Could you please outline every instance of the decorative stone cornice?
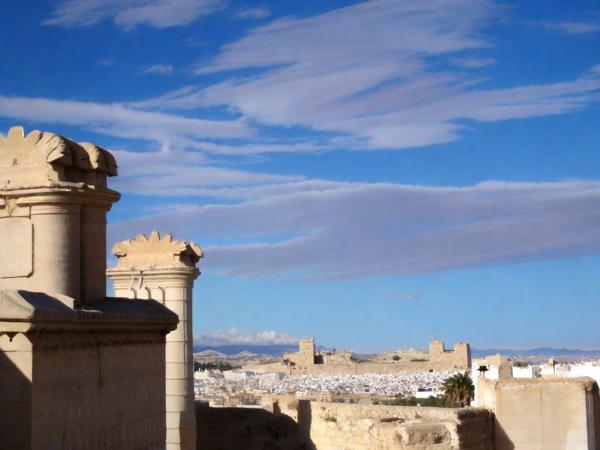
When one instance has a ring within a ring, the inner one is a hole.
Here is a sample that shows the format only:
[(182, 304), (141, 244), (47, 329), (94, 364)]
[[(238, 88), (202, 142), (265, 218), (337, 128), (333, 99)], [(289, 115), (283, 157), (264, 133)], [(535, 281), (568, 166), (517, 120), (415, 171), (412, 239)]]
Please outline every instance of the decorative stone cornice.
[(139, 300), (105, 299), (98, 302), (92, 307), (85, 306), (78, 308), (74, 307), (74, 299), (64, 295), (8, 289), (0, 289), (0, 334), (7, 332), (28, 332), (32, 330), (90, 330), (94, 329), (103, 330), (150, 330), (154, 329), (168, 331), (175, 329), (178, 320), (177, 315), (156, 301)]
[(5, 138), (0, 135), (0, 189), (8, 189), (47, 185), (58, 182), (81, 182), (93, 187), (106, 187), (106, 177), (117, 175), (117, 164), (111, 153), (91, 143), (77, 143), (65, 137), (49, 132), (34, 130), (25, 136), (23, 127), (17, 126), (11, 128)]
[(203, 256), (203, 252), (200, 246), (192, 242), (180, 240), (174, 240), (171, 234), (167, 234), (162, 239), (158, 231), (153, 231), (149, 237), (143, 234), (138, 235), (135, 239), (124, 241), (114, 244), (112, 254), (118, 257), (118, 263), (116, 267), (109, 270), (109, 272), (122, 270), (144, 270), (160, 268), (182, 268), (195, 269), (197, 263)]

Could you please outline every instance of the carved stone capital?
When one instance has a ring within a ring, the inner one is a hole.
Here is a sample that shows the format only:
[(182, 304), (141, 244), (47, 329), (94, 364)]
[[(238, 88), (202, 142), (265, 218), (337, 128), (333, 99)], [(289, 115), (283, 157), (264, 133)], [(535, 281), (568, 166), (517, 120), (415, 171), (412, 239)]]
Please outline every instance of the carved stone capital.
[(77, 143), (69, 139), (54, 133), (34, 130), (25, 136), (23, 127), (17, 126), (11, 128), (5, 138), (0, 135), (0, 190), (10, 190), (18, 188), (41, 186), (64, 182), (81, 182), (90, 187), (106, 188), (106, 177), (117, 175), (117, 167), (115, 159), (108, 151), (89, 143)]
[(158, 231), (153, 231), (149, 237), (143, 234), (138, 235), (135, 239), (123, 241), (114, 245), (112, 253), (118, 258), (118, 265), (109, 271), (131, 270), (142, 271), (168, 268), (195, 269), (197, 263), (203, 256), (203, 252), (200, 246), (192, 242), (180, 240), (174, 240), (171, 234), (167, 234), (162, 239)]

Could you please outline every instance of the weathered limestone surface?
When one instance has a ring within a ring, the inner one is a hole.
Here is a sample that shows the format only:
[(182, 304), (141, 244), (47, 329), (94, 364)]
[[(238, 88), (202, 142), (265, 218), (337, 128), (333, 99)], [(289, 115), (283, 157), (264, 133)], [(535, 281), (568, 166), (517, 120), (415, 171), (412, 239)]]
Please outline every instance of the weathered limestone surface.
[(158, 300), (178, 316), (179, 322), (176, 330), (167, 336), (166, 349), (166, 410), (167, 450), (194, 449), (196, 445), (196, 424), (194, 406), (193, 369), (192, 294), (193, 283), (199, 274), (196, 264), (203, 255), (202, 250), (198, 245), (186, 241), (174, 240), (170, 234), (161, 239), (159, 232), (153, 232), (150, 236), (140, 235), (135, 239), (114, 244), (113, 254), (119, 258), (117, 266), (108, 270), (108, 275), (112, 280), (116, 295), (131, 298)]
[(278, 402), (269, 404), (268, 411), (243, 408), (210, 408), (206, 406), (197, 405), (198, 435), (198, 450), (228, 450), (232, 449), (257, 450), (269, 449), (290, 450), (430, 450), (493, 450), (493, 419), (488, 411), (480, 409), (465, 409), (419, 408), (326, 403), (297, 400), (292, 396), (278, 398)]
[(590, 378), (552, 378), (487, 380), (482, 378), (478, 380), (478, 406), (489, 408), (495, 415), (495, 450), (588, 450), (600, 448), (598, 441), (600, 434), (600, 427), (598, 385)]
[(156, 302), (105, 300), (97, 303), (94, 309), (73, 309), (73, 299), (63, 296), (53, 297), (47, 294), (12, 290), (0, 290), (0, 409), (7, 412), (0, 423), (0, 448), (21, 449), (85, 448), (96, 449), (164, 448), (164, 333), (175, 326), (176, 318)]
[(298, 423), (301, 431), (317, 450), (379, 450), (390, 449), (423, 450), (493, 450), (493, 418), (487, 410), (471, 408), (465, 409), (435, 408), (333, 403), (298, 400), (293, 396), (283, 396), (275, 399), (267, 408), (290, 416)]
[(165, 335), (176, 328), (177, 316), (163, 305), (153, 300), (106, 299), (106, 212), (120, 195), (106, 187), (106, 177), (116, 174), (116, 164), (110, 153), (91, 144), (79, 144), (52, 133), (33, 131), (26, 136), (21, 127), (13, 127), (5, 138), (0, 138), (0, 409), (0, 449), (161, 449), (165, 447)]

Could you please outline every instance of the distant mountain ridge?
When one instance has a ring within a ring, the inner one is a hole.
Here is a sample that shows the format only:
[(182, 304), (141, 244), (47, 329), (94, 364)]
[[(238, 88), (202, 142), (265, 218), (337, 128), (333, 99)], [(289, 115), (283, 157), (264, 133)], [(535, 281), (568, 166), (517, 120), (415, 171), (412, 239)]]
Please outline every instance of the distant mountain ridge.
[(600, 358), (600, 350), (586, 350), (562, 348), (544, 347), (538, 347), (540, 348), (524, 349), (472, 349), (471, 353), (474, 358), (479, 358), (488, 355), (499, 354), (516, 357), (519, 356), (532, 357), (536, 356), (557, 357), (573, 357), (596, 358)]
[[(528, 349), (518, 349), (496, 348), (486, 349), (472, 348), (472, 357), (477, 358), (500, 353), (507, 356), (516, 357), (520, 356), (525, 357), (567, 357), (600, 358), (600, 349), (596, 350), (586, 350), (562, 348), (543, 347)], [(275, 357), (280, 357), (286, 352), (294, 352), (298, 350), (298, 345), (284, 345), (280, 344), (268, 345), (239, 344), (219, 345), (212, 345), (196, 344), (194, 347), (194, 352), (215, 351), (228, 356), (235, 356), (242, 352), (248, 352), (259, 355), (267, 355)]]
[(193, 348), (194, 353), (210, 350), (215, 351), (230, 356), (237, 355), (242, 352), (248, 352), (259, 355), (267, 355), (277, 357), (281, 357), (283, 353), (297, 351), (298, 347), (297, 345), (263, 345), (241, 344), (219, 345), (211, 345), (195, 344)]

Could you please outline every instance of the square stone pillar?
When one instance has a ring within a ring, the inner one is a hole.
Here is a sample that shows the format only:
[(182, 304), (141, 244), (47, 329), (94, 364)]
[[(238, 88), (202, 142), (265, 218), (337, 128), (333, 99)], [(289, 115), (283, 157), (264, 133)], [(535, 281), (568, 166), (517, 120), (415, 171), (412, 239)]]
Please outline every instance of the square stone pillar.
[(145, 235), (140, 235), (134, 240), (120, 242), (113, 247), (113, 254), (119, 258), (117, 266), (108, 270), (107, 274), (112, 280), (116, 296), (137, 299), (152, 299), (161, 302), (178, 316), (179, 320), (177, 328), (167, 335), (165, 356), (166, 362), (166, 423), (167, 431), (166, 446), (167, 450), (194, 450), (196, 446), (196, 425), (194, 401), (193, 376), (192, 290), (194, 281), (200, 273), (195, 265), (204, 254), (199, 246), (189, 242), (173, 240), (171, 235), (166, 235), (162, 240), (158, 232), (153, 232), (148, 239)]

